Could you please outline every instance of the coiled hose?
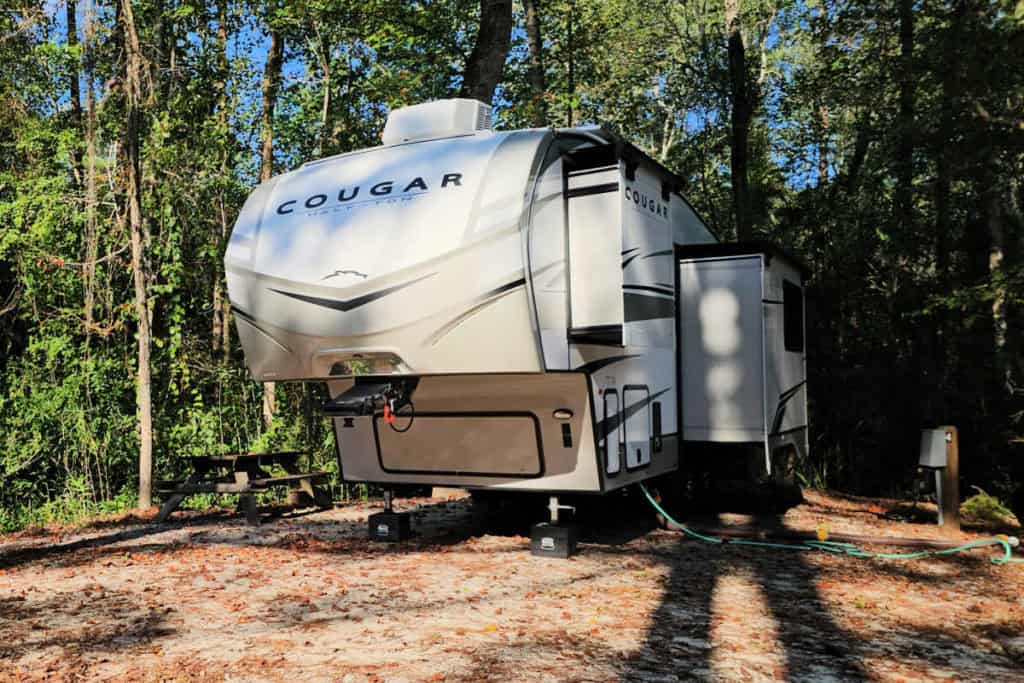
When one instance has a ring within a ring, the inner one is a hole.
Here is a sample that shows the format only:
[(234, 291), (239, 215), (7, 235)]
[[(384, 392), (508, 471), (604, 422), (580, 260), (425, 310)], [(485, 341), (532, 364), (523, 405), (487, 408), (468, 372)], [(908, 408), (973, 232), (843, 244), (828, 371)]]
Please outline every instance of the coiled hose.
[(862, 558), (908, 560), (931, 556), (950, 555), (981, 547), (997, 545), (1002, 547), (1003, 555), (991, 558), (992, 564), (1024, 563), (1024, 558), (1016, 558), (1012, 556), (1012, 547), (1019, 545), (1018, 538), (1001, 535), (975, 540), (959, 546), (943, 549), (934, 549), (905, 553), (875, 553), (865, 550), (856, 544), (822, 540), (807, 540), (800, 543), (789, 543), (735, 539), (728, 539), (702, 534), (690, 529), (673, 518), (665, 511), (641, 482), (640, 487), (647, 499), (658, 513), (687, 535), (706, 543), (735, 545), (794, 550), (816, 550)]

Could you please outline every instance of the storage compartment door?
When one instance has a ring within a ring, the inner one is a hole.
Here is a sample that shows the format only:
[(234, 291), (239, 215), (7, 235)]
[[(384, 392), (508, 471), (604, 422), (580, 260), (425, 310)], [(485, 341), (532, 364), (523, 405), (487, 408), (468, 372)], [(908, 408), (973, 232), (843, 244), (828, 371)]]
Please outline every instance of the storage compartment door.
[[(417, 413), (407, 431), (394, 430), (378, 415), (372, 418), (381, 468), (388, 473), (496, 476), (529, 478), (543, 475), (543, 456), (539, 420), (531, 413), (426, 413)], [(409, 419), (401, 414), (396, 417), (395, 426), (404, 430)]]

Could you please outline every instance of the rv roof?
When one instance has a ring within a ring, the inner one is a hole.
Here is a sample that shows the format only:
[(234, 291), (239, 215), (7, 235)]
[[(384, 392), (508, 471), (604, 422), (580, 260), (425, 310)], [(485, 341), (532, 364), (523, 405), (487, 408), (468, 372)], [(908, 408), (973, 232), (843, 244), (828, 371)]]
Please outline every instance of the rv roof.
[(517, 132), (528, 131), (548, 131), (553, 130), (557, 134), (577, 134), (595, 137), (595, 143), (610, 137), (618, 140), (619, 138), (603, 127), (591, 126), (573, 128), (534, 128), (510, 130), (497, 130), (485, 129), (477, 131), (437, 137), (417, 139), (389, 144), (384, 144), (341, 153), (305, 162), (299, 168), (311, 166), (339, 159), (349, 157), (384, 149), (473, 136), (506, 135)]
[(805, 262), (788, 250), (773, 243), (765, 241), (749, 241), (743, 242), (696, 244), (689, 245), (682, 247), (677, 247), (676, 254), (678, 258), (701, 258), (723, 256), (740, 256), (762, 254), (772, 257), (777, 257), (781, 258), (799, 270), (805, 278), (811, 277), (812, 272)]

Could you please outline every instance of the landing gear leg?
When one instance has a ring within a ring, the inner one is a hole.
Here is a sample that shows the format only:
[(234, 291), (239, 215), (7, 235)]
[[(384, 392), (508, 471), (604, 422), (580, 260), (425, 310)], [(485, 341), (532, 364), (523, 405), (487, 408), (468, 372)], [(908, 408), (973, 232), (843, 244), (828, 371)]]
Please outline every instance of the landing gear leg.
[(371, 540), (390, 542), (397, 542), (405, 540), (411, 536), (410, 516), (408, 512), (395, 512), (392, 507), (393, 491), (389, 490), (384, 491), (384, 511), (368, 516), (368, 532)]
[(560, 510), (571, 510), (575, 512), (575, 507), (560, 504), (557, 496), (551, 496), (549, 502), (550, 522), (534, 524), (531, 528), (531, 554), (540, 557), (554, 557), (566, 559), (575, 553), (577, 536), (575, 525), (560, 522)]

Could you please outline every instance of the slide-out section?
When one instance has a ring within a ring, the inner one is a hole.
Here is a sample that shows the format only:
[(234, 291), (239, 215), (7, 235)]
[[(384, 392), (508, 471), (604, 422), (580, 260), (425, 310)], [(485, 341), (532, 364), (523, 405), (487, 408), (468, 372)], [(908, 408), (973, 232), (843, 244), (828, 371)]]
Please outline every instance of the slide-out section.
[(700, 245), (678, 249), (680, 384), (682, 388), (682, 434), (685, 442), (757, 444), (764, 448), (765, 472), (771, 472), (781, 452), (804, 455), (808, 452), (808, 427), (806, 397), (805, 328), (803, 283), (807, 268), (783, 251), (770, 245), (758, 244)]

